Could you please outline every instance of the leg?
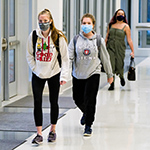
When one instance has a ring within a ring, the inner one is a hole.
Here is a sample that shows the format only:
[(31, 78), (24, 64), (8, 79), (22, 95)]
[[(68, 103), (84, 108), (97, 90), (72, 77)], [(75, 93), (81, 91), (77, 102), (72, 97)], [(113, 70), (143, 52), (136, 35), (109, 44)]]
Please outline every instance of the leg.
[(85, 80), (83, 80), (77, 79), (73, 77), (73, 98), (75, 102), (75, 103), (82, 112), (84, 113), (85, 111), (84, 96), (85, 82)]
[(51, 114), (50, 112), (51, 116), (51, 125), (52, 123), (51, 127), (51, 131), (55, 132), (55, 129), (58, 117), (59, 112), (58, 99), (59, 94), (60, 82), (59, 84), (60, 73), (56, 75), (49, 79), (48, 80), (49, 91), (50, 95), (49, 97), (51, 108)]
[(119, 74), (120, 79), (120, 83), (123, 87), (125, 85), (124, 74), (124, 60), (125, 54), (123, 53), (121, 54), (120, 55), (120, 56), (116, 61), (117, 74)]
[[(111, 67), (112, 65), (112, 71), (114, 75), (114, 79), (115, 79), (115, 73), (116, 68), (115, 63), (116, 65), (116, 60), (114, 51), (110, 50), (108, 50), (110, 57)], [(114, 80), (110, 86), (108, 89), (109, 90), (114, 90), (114, 86), (115, 80)]]
[(37, 133), (40, 135), (42, 135), (42, 124), (43, 120), (42, 111), (42, 95), (44, 87), (46, 80), (42, 79), (41, 79), (38, 77), (33, 73), (32, 80), (33, 98), (34, 96), (34, 114), (35, 124), (37, 128)]
[(93, 75), (89, 78), (88, 78), (86, 82), (85, 93), (84, 98), (85, 96), (85, 104), (86, 120), (86, 124), (87, 126), (91, 126), (92, 125), (95, 118), (96, 103), (96, 99), (98, 91), (99, 85), (100, 75), (98, 74), (94, 74), (96, 75)]

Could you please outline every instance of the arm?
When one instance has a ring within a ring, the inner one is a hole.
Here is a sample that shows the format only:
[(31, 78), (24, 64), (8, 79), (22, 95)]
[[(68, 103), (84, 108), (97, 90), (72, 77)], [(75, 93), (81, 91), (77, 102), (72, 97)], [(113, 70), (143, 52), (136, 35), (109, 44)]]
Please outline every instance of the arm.
[(72, 68), (72, 63), (74, 62), (75, 56), (74, 44), (73, 39), (72, 39), (69, 44), (68, 48), (69, 56), (70, 64), (70, 68)]
[(73, 39), (72, 39), (69, 44), (68, 48), (69, 54), (70, 63), (72, 63), (74, 60), (74, 46)]
[(134, 59), (134, 50), (133, 43), (131, 37), (130, 27), (128, 25), (125, 27), (125, 31), (127, 38), (127, 40), (132, 52), (130, 54)]
[(108, 78), (108, 82), (111, 84), (113, 81), (113, 76), (111, 64), (110, 59), (110, 57), (106, 48), (104, 39), (102, 37), (101, 39), (101, 47), (100, 56), (102, 63), (104, 67), (104, 69), (106, 73)]
[(27, 62), (31, 70), (33, 71), (35, 67), (36, 61), (35, 63), (35, 59), (33, 55), (33, 48), (32, 37), (32, 33), (31, 33), (28, 38), (26, 47), (27, 51), (26, 52), (26, 56)]
[(67, 47), (67, 44), (64, 38), (62, 37), (61, 36), (59, 40), (60, 46), (59, 44), (60, 48), (61, 60), (62, 64), (60, 78), (60, 85), (62, 85), (66, 83), (68, 78), (69, 66), (69, 59)]
[(105, 44), (107, 45), (108, 38), (109, 34), (109, 26), (107, 29), (107, 32), (105, 40)]

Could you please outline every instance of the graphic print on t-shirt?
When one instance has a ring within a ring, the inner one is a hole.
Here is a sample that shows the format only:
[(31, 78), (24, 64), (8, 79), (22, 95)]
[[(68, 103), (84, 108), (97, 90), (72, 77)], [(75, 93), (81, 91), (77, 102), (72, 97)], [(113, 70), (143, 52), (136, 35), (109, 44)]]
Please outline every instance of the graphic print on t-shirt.
[[(53, 53), (49, 50), (51, 49), (50, 42), (50, 37), (48, 37), (48, 45), (45, 40), (45, 43), (43, 39), (43, 38), (38, 37), (37, 42), (37, 46), (36, 59), (40, 61), (50, 62), (52, 59)], [(54, 47), (55, 46), (52, 46), (52, 50)]]
[(88, 49), (84, 49), (83, 52), (84, 55), (86, 56), (90, 55), (91, 51)]

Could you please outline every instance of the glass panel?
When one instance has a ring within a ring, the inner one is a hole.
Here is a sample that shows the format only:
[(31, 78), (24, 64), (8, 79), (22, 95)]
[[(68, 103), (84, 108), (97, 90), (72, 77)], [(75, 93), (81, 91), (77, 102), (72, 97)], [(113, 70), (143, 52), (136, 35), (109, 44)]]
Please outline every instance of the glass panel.
[(9, 36), (15, 36), (15, 0), (9, 0), (9, 9), (10, 7), (9, 12)]
[(89, 0), (84, 0), (84, 13), (88, 13), (89, 11)]
[[(2, 91), (1, 91), (1, 86), (3, 85), (1, 84), (2, 72), (1, 72), (1, 67), (3, 67), (1, 66), (1, 58), (0, 58), (0, 96)], [(1, 56), (0, 56), (1, 57)]]
[(63, 32), (67, 38), (69, 43), (70, 41), (70, 0), (63, 0)]
[(63, 32), (66, 36), (67, 32), (66, 34), (67, 28), (67, 18), (68, 20), (67, 15), (67, 0), (63, 0)]
[[(94, 0), (93, 3), (93, 14), (96, 20), (97, 20), (97, 0)], [(96, 31), (97, 27), (97, 21), (94, 28)]]
[(145, 23), (150, 22), (150, 0), (139, 0), (139, 23)]
[(106, 11), (107, 11), (106, 15), (106, 19), (107, 25), (109, 23), (111, 18), (110, 15), (110, 8), (109, 10), (110, 6), (110, 1), (107, 1), (106, 5), (107, 5)]
[(76, 0), (76, 34), (78, 34), (80, 30), (80, 0)]
[(150, 46), (150, 30), (140, 30), (138, 33), (138, 47), (141, 48), (149, 48)]
[(11, 49), (10, 51), (9, 49), (9, 83), (16, 81), (15, 80), (15, 49)]

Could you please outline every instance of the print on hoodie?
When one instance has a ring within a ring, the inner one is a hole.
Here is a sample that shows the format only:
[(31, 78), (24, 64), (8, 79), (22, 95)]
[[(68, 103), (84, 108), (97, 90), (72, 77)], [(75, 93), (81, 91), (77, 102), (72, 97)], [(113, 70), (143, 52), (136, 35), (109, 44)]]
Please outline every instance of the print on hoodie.
[[(36, 56), (37, 60), (41, 61), (50, 62), (52, 59), (53, 54), (50, 50), (50, 37), (48, 37), (48, 43), (44, 42), (43, 38), (38, 37), (37, 42), (37, 49)], [(52, 49), (52, 51), (54, 47), (53, 45)]]

